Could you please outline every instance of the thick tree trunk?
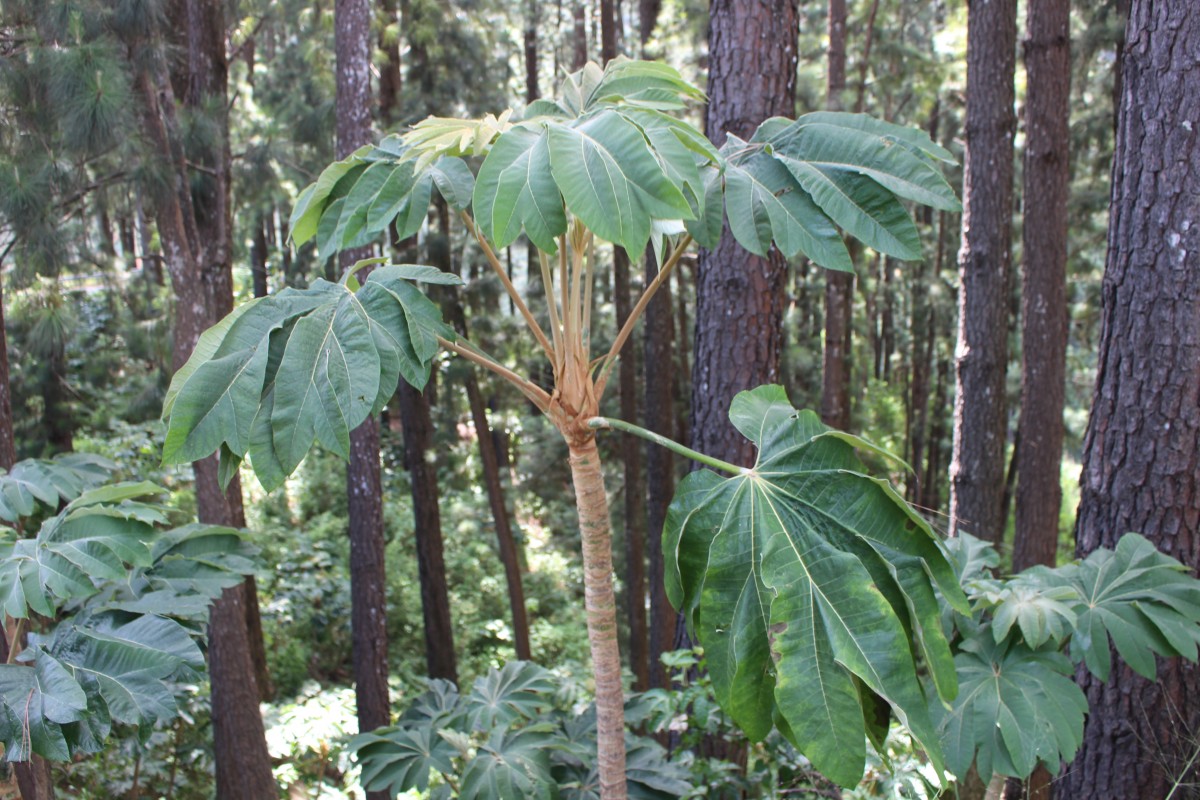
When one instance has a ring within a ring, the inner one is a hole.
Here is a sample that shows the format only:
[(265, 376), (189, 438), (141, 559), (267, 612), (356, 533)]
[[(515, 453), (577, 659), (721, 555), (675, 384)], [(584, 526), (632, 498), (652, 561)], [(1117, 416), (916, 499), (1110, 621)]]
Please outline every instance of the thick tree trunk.
[(405, 465), (410, 474), (419, 576), (423, 610), (427, 668), (430, 677), (441, 678), (457, 683), (457, 671), (446, 579), (436, 469), (430, 459), (432, 426), (428, 401), (425, 396), (405, 381), (401, 381), (397, 395), (404, 435)]
[(642, 57), (646, 58), (646, 47), (656, 28), (662, 5), (662, 0), (639, 0), (638, 6), (639, 12), (639, 35)]
[[(141, 68), (137, 80), (147, 138), (165, 161), (173, 166), (173, 192), (156, 207), (156, 220), (164, 258), (177, 297), (173, 360), (176, 370), (187, 360), (201, 332), (232, 305), (229, 240), (228, 171), (228, 139), (204, 155), (207, 181), (197, 192), (204, 202), (198, 214), (192, 198), (192, 185), (175, 112), (176, 93), (162, 66), (147, 64)], [(226, 590), (211, 610), (209, 632), (209, 657), (217, 792), (220, 797), (235, 800), (271, 797), (277, 792), (258, 708), (259, 694), (247, 625), (245, 585)], [(196, 105), (215, 95), (224, 107), (226, 81), (223, 12), (220, 4), (190, 0), (171, 9), (177, 31), (186, 34), (186, 66), (175, 76), (185, 99)], [(242, 527), (240, 485), (235, 476), (227, 494), (220, 489), (215, 456), (193, 464), (198, 514), (202, 522)], [(217, 121), (224, 133), (228, 130), (223, 116)], [(200, 219), (206, 224), (203, 238), (200, 232)]]
[[(728, 422), (728, 410), (735, 393), (778, 379), (786, 262), (776, 250), (764, 259), (742, 250), (726, 226), (720, 243), (714, 251), (701, 251), (697, 275), (696, 327), (692, 395), (692, 448), (732, 463), (752, 464), (755, 448)], [(794, 115), (798, 22), (797, 0), (750, 3), (716, 0), (710, 6), (709, 44), (710, 67), (706, 129), (713, 142), (723, 144), (727, 132), (748, 139), (761, 121), (774, 115)]]
[[(649, 688), (669, 688), (661, 657), (673, 644), (675, 615), (665, 594), (662, 531), (674, 487), (673, 453), (665, 448), (647, 442), (646, 453), (647, 497), (646, 514), (646, 550), (648, 562), (648, 590), (650, 603), (648, 641)], [(644, 377), (644, 407), (645, 425), (650, 430), (670, 438), (674, 433), (674, 390), (675, 372), (672, 352), (673, 322), (670, 283), (666, 281), (650, 302), (645, 312)], [(648, 247), (645, 256), (645, 282), (648, 286), (658, 274), (658, 264), (652, 249)]]
[(569, 443), (569, 457), (580, 523), (584, 573), (586, 618), (595, 684), (597, 717), (598, 766), (601, 800), (623, 800), (627, 797), (625, 767), (623, 694), (613, 582), (612, 553), (609, 514), (599, 454), (593, 437)]
[[(346, 473), (350, 551), (352, 647), (357, 717), (360, 732), (387, 725), (390, 720), (387, 654), (388, 649), (385, 547), (378, 420), (370, 416), (350, 434), (350, 456)], [(336, 0), (335, 7), (336, 93), (336, 151), (341, 159), (371, 140), (371, 0)], [(340, 265), (343, 270), (372, 253), (369, 247), (340, 253)], [(386, 791), (367, 792), (368, 800), (387, 800)]]
[(966, 152), (964, 162), (964, 204), (962, 245), (959, 256), (960, 282), (950, 506), (950, 534), (963, 530), (998, 545), (1003, 537), (1002, 507), (1007, 426), (1005, 382), (1007, 347), (1011, 225), (1013, 198), (1014, 75), (1016, 40), (1016, 0), (993, 0), (971, 3), (968, 16)]
[[(525, 101), (528, 105), (540, 97), (539, 83), (538, 50), (539, 0), (525, 0), (523, 45), (524, 49), (525, 83)], [(530, 266), (531, 273), (534, 268)]]
[[(1113, 547), (1126, 531), (1137, 531), (1193, 570), (1200, 566), (1200, 260), (1200, 149), (1195, 111), (1200, 105), (1200, 16), (1189, 0), (1134, 0), (1130, 11), (1115, 154), (1098, 372), (1084, 448), (1080, 506), (1076, 530), (1077, 556), (1101, 547)], [(1106, 684), (1081, 671), (1077, 676), (1090, 704), (1083, 748), (1056, 787), (1056, 797), (1164, 798), (1176, 784), (1194, 788), (1198, 779), (1195, 755), (1200, 727), (1200, 666), (1177, 659), (1159, 662), (1157, 683), (1148, 682), (1120, 664)]]
[(1022, 397), (1018, 428), (1016, 520), (1012, 568), (1017, 572), (1035, 564), (1054, 565), (1062, 494), (1060, 477), (1064, 428), (1065, 362), (1068, 322), (1066, 299), (1067, 205), (1069, 188), (1070, 0), (1028, 0), (1025, 52), (1027, 83), (1025, 112), (1026, 148), (1024, 175), (1024, 277), (1022, 287)]

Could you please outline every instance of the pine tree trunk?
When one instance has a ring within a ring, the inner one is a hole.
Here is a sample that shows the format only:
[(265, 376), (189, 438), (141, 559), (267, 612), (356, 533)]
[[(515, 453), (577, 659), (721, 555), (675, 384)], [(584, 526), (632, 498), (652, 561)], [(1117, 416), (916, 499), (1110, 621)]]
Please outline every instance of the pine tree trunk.
[(587, 20), (587, 7), (584, 0), (575, 0), (573, 12), (573, 45), (572, 70), (579, 70), (585, 65), (588, 59)]
[[(1193, 570), (1200, 568), (1200, 259), (1200, 205), (1200, 157), (1196, 113), (1200, 105), (1200, 17), (1190, 0), (1134, 0), (1130, 11), (1115, 153), (1098, 371), (1084, 447), (1076, 552), (1080, 557), (1099, 547), (1114, 547), (1125, 531), (1137, 531)], [(1061, 798), (1165, 798), (1178, 781), (1187, 797), (1200, 777), (1194, 758), (1200, 733), (1200, 666), (1178, 659), (1158, 662), (1158, 682), (1148, 682), (1119, 664), (1106, 684), (1081, 671), (1076, 676), (1091, 706), (1079, 755), (1055, 787)]]
[(662, 0), (639, 0), (639, 39), (643, 58), (647, 58), (646, 47), (657, 25), (659, 15), (661, 11)]
[[(398, 120), (400, 108), (400, 98), (403, 79), (401, 70), (400, 39), (398, 30), (394, 38), (390, 38), (385, 30), (381, 29), (379, 36), (379, 48), (386, 54), (386, 62), (381, 65), (379, 79), (379, 104), (380, 116), (385, 127), (389, 127)], [(399, 25), (396, 0), (380, 0), (384, 26)]]
[[(727, 226), (715, 251), (701, 251), (698, 265), (692, 400), (691, 446), (704, 453), (735, 463), (750, 464), (755, 457), (753, 445), (732, 428), (727, 412), (735, 393), (778, 380), (786, 263), (776, 250), (767, 259), (750, 254), (739, 246)], [(715, 144), (723, 145), (727, 131), (748, 140), (759, 123), (770, 116), (794, 114), (798, 19), (796, 0), (751, 3), (716, 0), (711, 5), (709, 33), (710, 70), (706, 130)]]
[[(665, 594), (662, 531), (674, 487), (673, 453), (665, 448), (647, 442), (646, 453), (647, 497), (646, 514), (646, 551), (648, 563), (648, 590), (650, 603), (647, 658), (649, 669), (648, 688), (667, 688), (668, 683), (660, 658), (673, 644), (675, 614)], [(669, 281), (663, 284), (645, 310), (644, 377), (644, 411), (646, 428), (669, 438), (674, 432), (674, 390), (675, 372), (672, 352), (673, 330), (671, 294)], [(645, 282), (648, 286), (658, 274), (657, 259), (649, 246), (645, 255)]]
[(950, 508), (950, 534), (963, 530), (998, 545), (1003, 537), (1002, 509), (1007, 425), (1005, 385), (1010, 274), (1010, 250), (1013, 191), (1014, 80), (1017, 0), (991, 0), (970, 4), (968, 19), (966, 149), (964, 163), (964, 202), (962, 247), (959, 256), (960, 284)]
[[(851, 366), (850, 361), (850, 331), (853, 303), (854, 273), (824, 270), (826, 283), (825, 296), (825, 343), (823, 353), (821, 415), (823, 423), (842, 430), (848, 430), (851, 420), (850, 397)], [(842, 94), (846, 87), (846, 0), (829, 0), (829, 46), (827, 60), (827, 108), (837, 111), (842, 109)], [(857, 252), (856, 247), (850, 250), (852, 259)]]
[(255, 297), (265, 297), (268, 293), (268, 247), (265, 222), (261, 216), (255, 220), (250, 257), (253, 293)]
[(1026, 147), (1024, 174), (1024, 277), (1022, 287), (1022, 396), (1018, 430), (1016, 520), (1012, 568), (1017, 572), (1036, 564), (1055, 564), (1062, 493), (1060, 477), (1064, 431), (1065, 362), (1068, 322), (1066, 299), (1067, 207), (1069, 188), (1070, 0), (1029, 0), (1025, 49), (1027, 80), (1025, 113)]
[(430, 458), (432, 427), (428, 399), (402, 379), (397, 395), (404, 435), (405, 465), (410, 474), (419, 576), (423, 611), (427, 669), (430, 677), (445, 679), (457, 683), (458, 678), (445, 570), (436, 469)]
[(5, 324), (2, 271), (0, 271), (0, 469), (10, 471), (16, 461), (15, 439), (13, 429), (9, 365), (7, 349), (7, 338)]
[[(385, 547), (378, 420), (371, 416), (350, 433), (350, 456), (346, 472), (350, 550), (352, 649), (357, 717), (360, 731), (366, 732), (390, 723), (387, 655), (388, 651)], [(371, 4), (370, 0), (336, 0), (334, 9), (336, 68), (336, 140), (338, 158), (344, 158), (371, 139)], [(372, 255), (370, 247), (340, 253), (339, 265), (343, 270)], [(386, 791), (367, 792), (367, 800), (387, 800)]]
[(625, 770), (623, 694), (614, 591), (610, 524), (607, 500), (599, 456), (594, 437), (569, 443), (570, 462), (580, 523), (585, 589), (586, 620), (596, 689), (598, 765), (601, 800), (624, 800), (627, 796)]

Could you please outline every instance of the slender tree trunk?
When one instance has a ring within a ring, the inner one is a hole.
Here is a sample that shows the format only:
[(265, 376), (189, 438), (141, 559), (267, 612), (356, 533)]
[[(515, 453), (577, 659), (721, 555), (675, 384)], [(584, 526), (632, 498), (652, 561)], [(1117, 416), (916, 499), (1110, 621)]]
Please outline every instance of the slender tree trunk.
[(1011, 225), (1013, 198), (1014, 75), (1016, 40), (1016, 0), (991, 0), (970, 4), (968, 24), (966, 151), (964, 162), (964, 204), (962, 245), (959, 256), (960, 283), (950, 507), (950, 534), (963, 530), (998, 545), (1003, 538), (1002, 501), (1005, 471), (1007, 345)]
[(10, 472), (16, 461), (16, 454), (11, 399), (9, 364), (7, 349), (7, 337), (5, 325), (2, 270), (0, 270), (0, 469)]
[(646, 59), (646, 47), (656, 28), (662, 5), (662, 0), (639, 0), (638, 8), (639, 12), (639, 34), (642, 57)]
[[(646, 537), (646, 488), (641, 459), (641, 441), (629, 434), (620, 434), (621, 450), (625, 478), (624, 495), (624, 528), (626, 571), (626, 610), (630, 636), (629, 659), (635, 679), (634, 690), (643, 691), (649, 687), (648, 635), (645, 603), (646, 591), (645, 545)], [(620, 414), (623, 419), (636, 423), (638, 419), (636, 351), (631, 348), (622, 354), (619, 365)], [(618, 328), (624, 325), (632, 310), (630, 294), (629, 258), (622, 248), (614, 248), (614, 301)]]
[(260, 215), (254, 223), (253, 236), (251, 250), (251, 266), (253, 293), (255, 297), (265, 297), (268, 293), (268, 246), (265, 221)]
[[(1080, 557), (1099, 547), (1113, 547), (1126, 531), (1137, 531), (1194, 571), (1200, 566), (1200, 260), (1200, 204), (1200, 147), (1195, 110), (1200, 107), (1200, 16), (1191, 2), (1134, 0), (1130, 11), (1115, 154), (1097, 379), (1084, 446), (1076, 552)], [(1088, 697), (1090, 709), (1079, 756), (1056, 786), (1057, 797), (1165, 798), (1177, 784), (1190, 797), (1200, 775), (1195, 758), (1200, 731), (1200, 667), (1182, 659), (1158, 660), (1158, 682), (1145, 681), (1121, 663), (1105, 684), (1080, 669), (1076, 677)]]
[(397, 28), (392, 36), (385, 28), (399, 25), (396, 0), (379, 0), (384, 25), (379, 34), (379, 48), (386, 54), (386, 62), (380, 66), (379, 77), (379, 107), (381, 119), (385, 127), (391, 127), (399, 118), (402, 80), (400, 49), (400, 36)]
[(429, 459), (431, 447), (432, 426), (428, 401), (424, 395), (402, 380), (397, 394), (404, 434), (405, 465), (410, 474), (418, 564), (424, 620), (427, 669), (430, 677), (441, 678), (457, 683), (457, 671), (446, 579), (436, 471)]
[(586, 619), (596, 687), (598, 766), (601, 800), (623, 800), (627, 797), (625, 767), (623, 692), (618, 644), (609, 513), (600, 460), (593, 436), (569, 443), (569, 457), (580, 523), (584, 572)]
[[(662, 531), (674, 487), (673, 454), (667, 449), (648, 443), (646, 449), (647, 501), (646, 547), (648, 562), (648, 590), (650, 603), (647, 658), (649, 667), (648, 688), (668, 688), (661, 657), (673, 644), (675, 615), (665, 594)], [(646, 428), (667, 437), (673, 436), (675, 426), (673, 405), (675, 373), (672, 351), (673, 326), (670, 281), (664, 283), (645, 310), (644, 377), (644, 411)], [(658, 274), (658, 264), (652, 248), (648, 247), (645, 256), (645, 282), (648, 286)]]
[(539, 83), (538, 48), (539, 0), (525, 0), (524, 32), (523, 37), (525, 73), (525, 101), (528, 105), (540, 97)]
[[(823, 353), (821, 416), (825, 424), (844, 430), (850, 428), (851, 328), (855, 274), (846, 272), (824, 271), (826, 283), (825, 294), (825, 339)], [(827, 58), (827, 107), (838, 112), (843, 108), (842, 95), (846, 87), (846, 29), (847, 15), (846, 0), (829, 0), (828, 7), (829, 20), (828, 27), (829, 46)], [(858, 247), (851, 247), (851, 257), (857, 256)]]
[(585, 0), (575, 0), (573, 12), (573, 50), (572, 69), (577, 70), (583, 67), (588, 59), (587, 16), (587, 8)]
[(1024, 278), (1022, 288), (1022, 335), (1023, 349), (1022, 396), (1017, 435), (1021, 444), (1017, 457), (1016, 533), (1013, 554), (1013, 570), (1020, 571), (1035, 564), (1055, 564), (1062, 493), (1060, 477), (1064, 431), (1065, 360), (1068, 323), (1066, 299), (1067, 207), (1069, 188), (1070, 0), (1029, 0), (1027, 15), (1027, 38), (1024, 45), (1027, 76), (1025, 115), (1026, 147), (1024, 174)]
[[(360, 731), (368, 731), (390, 723), (387, 654), (388, 647), (385, 548), (378, 420), (370, 416), (350, 434), (350, 456), (346, 473), (350, 550), (352, 648), (357, 716)], [(371, 138), (371, 0), (336, 0), (334, 13), (336, 64), (336, 148), (338, 157), (343, 159)], [(369, 247), (340, 253), (340, 266), (344, 270), (358, 260), (372, 255)], [(386, 791), (367, 792), (368, 800), (388, 800)]]
[[(692, 448), (732, 463), (751, 464), (755, 457), (753, 445), (736, 432), (728, 420), (728, 409), (736, 392), (778, 380), (786, 263), (775, 249), (766, 259), (744, 251), (726, 227), (715, 251), (701, 250), (697, 273), (696, 327), (692, 395)], [(710, 9), (709, 40), (710, 68), (706, 130), (717, 146), (723, 143), (727, 132), (748, 139), (759, 122), (771, 116), (794, 114), (798, 21), (797, 0), (750, 3), (714, 0)]]

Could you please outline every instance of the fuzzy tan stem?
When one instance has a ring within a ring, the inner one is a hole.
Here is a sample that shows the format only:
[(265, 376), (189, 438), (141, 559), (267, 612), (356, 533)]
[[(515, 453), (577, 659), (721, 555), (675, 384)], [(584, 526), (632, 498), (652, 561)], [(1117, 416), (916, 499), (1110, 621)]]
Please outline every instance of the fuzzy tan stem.
[(550, 396), (542, 389), (531, 382), (482, 354), (438, 336), (439, 343), (447, 349), (452, 351), (468, 360), (493, 372), (503, 378), (519, 390), (544, 413), (548, 413), (550, 404)]
[(586, 620), (596, 688), (598, 763), (601, 800), (626, 800), (623, 691), (614, 593), (610, 522), (600, 460), (594, 437), (570, 443), (570, 462), (579, 516), (584, 569)]

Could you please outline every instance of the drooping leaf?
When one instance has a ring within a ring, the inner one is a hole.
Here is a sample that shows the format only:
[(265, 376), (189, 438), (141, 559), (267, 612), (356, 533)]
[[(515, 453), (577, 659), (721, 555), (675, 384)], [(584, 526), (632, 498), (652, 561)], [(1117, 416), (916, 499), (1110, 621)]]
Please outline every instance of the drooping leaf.
[[(853, 265), (841, 236), (832, 222), (795, 180), (794, 176), (778, 161), (764, 152), (755, 151), (741, 158), (729, 158), (725, 174), (725, 208), (731, 231), (739, 243), (752, 253), (765, 256), (773, 243), (789, 258), (801, 252), (822, 267), (851, 272)], [(731, 151), (741, 144), (734, 136), (725, 148)]]
[(125, 578), (127, 566), (149, 565), (150, 561), (148, 542), (154, 535), (153, 524), (162, 520), (161, 512), (155, 507), (133, 500), (160, 494), (161, 488), (149, 483), (120, 484), (86, 493), (71, 503), (59, 514), (43, 523), (36, 536), (0, 545), (0, 600), (5, 614), (17, 618), (27, 618), (30, 610), (53, 618), (59, 605), (68, 600), (88, 597), (96, 592), (96, 581)]
[(11, 523), (33, 514), (39, 504), (48, 509), (55, 509), (60, 502), (73, 500), (85, 491), (109, 479), (117, 464), (99, 456), (83, 453), (64, 453), (49, 459), (28, 459), (17, 462), (10, 473), (0, 472), (0, 520)]
[(1051, 649), (1034, 650), (1008, 638), (998, 644), (986, 629), (966, 639), (955, 659), (961, 689), (950, 710), (934, 699), (929, 706), (936, 721), (949, 768), (962, 780), (974, 761), (980, 774), (998, 774), (1021, 778), (1027, 777), (1039, 762), (1055, 773), (1061, 761), (1071, 761), (1082, 741), (1086, 699), (1071, 677), (1073, 671), (1069, 659)]
[(255, 301), (209, 331), (171, 390), (164, 461), (193, 461), (221, 448), (228, 459), (247, 457), (267, 490), (279, 486), (316, 441), (343, 456), (348, 452), (349, 431), (390, 398), (399, 375), (418, 387), (424, 385), (440, 336), (454, 335), (442, 321), (438, 307), (417, 290), (410, 281), (452, 284), (461, 280), (426, 266), (389, 265), (376, 268), (356, 294), (348, 286), (319, 280), (306, 290), (289, 289)]
[(536, 247), (549, 254), (557, 253), (556, 237), (565, 232), (567, 223), (562, 199), (550, 170), (549, 134), (544, 130), (515, 126), (497, 140), (480, 168), (475, 186), (473, 208), (476, 223), (485, 237), (497, 248), (507, 247), (524, 230)]
[(686, 614), (705, 651), (718, 703), (753, 738), (762, 738), (780, 716), (795, 744), (823, 774), (846, 786), (859, 782), (864, 764), (864, 713), (855, 679), (887, 701), (940, 768), (941, 755), (915, 665), (918, 655), (944, 698), (955, 696), (953, 662), (938, 621), (939, 611), (932, 585), (964, 613), (968, 608), (949, 563), (931, 529), (884, 484), (863, 474), (850, 437), (826, 429), (811, 412), (795, 411), (780, 387), (763, 387), (737, 396), (729, 414), (736, 427), (759, 446), (758, 461), (748, 472), (725, 480), (702, 470), (684, 480), (671, 507), (664, 536), (668, 594), (673, 603)]

